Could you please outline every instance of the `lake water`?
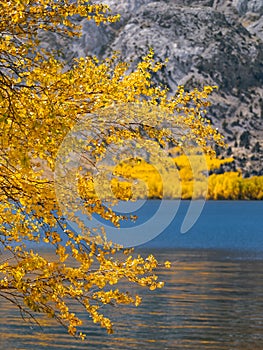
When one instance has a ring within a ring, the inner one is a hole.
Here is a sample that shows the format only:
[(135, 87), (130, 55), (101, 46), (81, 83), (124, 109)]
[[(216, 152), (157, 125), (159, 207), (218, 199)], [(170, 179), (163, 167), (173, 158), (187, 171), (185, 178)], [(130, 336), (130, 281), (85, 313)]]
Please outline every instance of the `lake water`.
[[(88, 334), (87, 341), (81, 342), (67, 335), (64, 328), (49, 320), (42, 319), (45, 326), (42, 330), (37, 326), (31, 326), (22, 321), (17, 310), (0, 298), (0, 350), (57, 350), (61, 349), (118, 350), (158, 350), (162, 349), (195, 350), (234, 350), (263, 350), (263, 281), (262, 202), (224, 202), (208, 202), (202, 215), (196, 224), (188, 233), (183, 235), (178, 232), (178, 225), (184, 214), (184, 207), (181, 213), (162, 235), (156, 238), (146, 247), (137, 249), (143, 254), (153, 252), (160, 262), (170, 260), (173, 266), (169, 271), (159, 267), (157, 273), (166, 284), (164, 288), (151, 292), (139, 287), (133, 287), (131, 291), (139, 294), (144, 298), (140, 307), (111, 307), (105, 309), (106, 314), (114, 321), (115, 333), (110, 335), (92, 323), (88, 316), (85, 330)], [(169, 249), (164, 246), (175, 247)], [(127, 287), (124, 283), (123, 288)]]
[[(207, 248), (239, 250), (257, 250), (263, 252), (263, 201), (207, 201), (200, 215), (194, 225), (184, 234), (180, 233), (180, 228), (186, 216), (190, 201), (181, 201), (179, 208), (172, 222), (167, 226), (163, 232), (151, 241), (147, 243), (147, 246), (156, 247), (194, 248)], [(140, 215), (145, 218), (150, 215), (153, 206), (158, 207), (158, 201), (154, 201), (149, 207), (145, 209), (145, 215)], [(168, 212), (173, 205), (173, 201), (168, 202)], [(142, 220), (138, 212), (139, 220)]]

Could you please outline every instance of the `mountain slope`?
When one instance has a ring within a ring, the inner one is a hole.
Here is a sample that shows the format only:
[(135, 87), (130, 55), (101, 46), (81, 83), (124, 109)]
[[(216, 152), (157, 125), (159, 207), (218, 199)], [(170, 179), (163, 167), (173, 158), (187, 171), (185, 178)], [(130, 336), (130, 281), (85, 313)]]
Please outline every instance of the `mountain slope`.
[[(67, 44), (67, 59), (77, 56), (90, 55), (95, 54), (102, 58), (110, 55), (115, 50), (119, 51), (125, 60), (133, 60), (133, 65), (153, 47), (157, 59), (163, 61), (168, 58), (167, 66), (156, 75), (155, 79), (168, 86), (171, 92), (175, 91), (177, 86), (183, 84), (188, 89), (205, 85), (218, 85), (219, 90), (211, 96), (213, 104), (209, 111), (212, 122), (225, 136), (229, 146), (226, 151), (218, 150), (221, 156), (234, 156), (236, 160), (232, 167), (241, 169), (244, 176), (263, 175), (263, 16), (263, 2), (259, 0), (176, 0), (157, 1), (145, 0), (105, 0), (111, 7), (113, 12), (119, 12), (122, 16), (120, 22), (110, 25), (97, 27), (91, 22), (82, 21), (83, 31), (83, 37)], [(42, 39), (63, 49), (66, 43), (59, 42), (58, 38), (49, 38)]]

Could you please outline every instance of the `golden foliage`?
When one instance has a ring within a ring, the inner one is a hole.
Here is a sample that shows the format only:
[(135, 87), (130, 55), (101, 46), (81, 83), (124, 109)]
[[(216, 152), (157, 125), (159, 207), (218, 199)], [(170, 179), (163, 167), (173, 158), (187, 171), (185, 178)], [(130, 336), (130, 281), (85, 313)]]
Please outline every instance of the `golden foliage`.
[[(205, 156), (207, 168), (205, 168), (201, 161), (203, 155), (195, 154), (191, 156), (184, 154), (180, 154), (173, 158), (173, 160), (177, 168), (178, 174), (172, 171), (170, 166), (168, 175), (160, 175), (152, 165), (143, 161), (137, 162), (136, 166), (130, 161), (124, 165), (120, 163), (118, 173), (123, 178), (130, 178), (134, 180), (141, 179), (144, 181), (140, 191), (132, 186), (132, 182), (124, 181), (120, 181), (113, 179), (111, 184), (113, 188), (113, 192), (121, 199), (133, 198), (135, 199), (144, 198), (191, 199), (203, 198), (215, 200), (220, 200), (224, 199), (229, 200), (263, 200), (263, 176), (254, 176), (250, 178), (243, 178), (241, 172), (227, 172), (220, 174), (214, 173), (208, 176), (207, 171), (219, 169), (222, 164), (231, 163), (234, 158), (219, 159)], [(163, 193), (163, 184), (166, 183), (166, 194)], [(189, 160), (191, 158), (191, 165)]]
[(263, 176), (254, 176), (250, 178), (243, 178), (240, 172), (225, 172), (227, 173), (217, 175), (213, 173), (209, 178), (208, 198), (217, 200), (220, 199), (227, 199), (236, 200), (240, 199), (245, 200), (253, 199), (258, 200), (263, 200)]
[[(100, 243), (93, 239), (95, 233), (79, 221), (82, 230), (77, 233), (67, 225), (57, 199), (54, 176), (57, 154), (66, 135), (85, 117), (85, 127), (96, 131), (98, 138), (88, 145), (82, 160), (83, 169), (79, 168), (78, 191), (85, 204), (83, 209), (86, 214), (96, 213), (117, 225), (120, 217), (109, 208), (105, 207), (92, 188), (93, 175), (84, 164), (89, 163), (90, 167), (104, 156), (108, 146), (114, 143), (120, 144), (125, 140), (134, 140), (147, 148), (147, 141), (153, 140), (163, 147), (173, 141), (179, 146), (195, 141), (207, 154), (212, 154), (211, 144), (215, 142), (222, 145), (222, 138), (204, 117), (208, 94), (214, 89), (207, 86), (201, 91), (185, 92), (181, 86), (172, 97), (168, 97), (167, 90), (152, 83), (151, 74), (162, 66), (154, 61), (152, 50), (131, 73), (126, 63), (119, 61), (118, 57), (112, 57), (101, 62), (95, 58), (85, 57), (75, 60), (69, 68), (51, 50), (41, 48), (38, 35), (42, 31), (52, 31), (67, 36), (80, 35), (80, 28), (70, 20), (75, 16), (81, 16), (98, 23), (116, 21), (119, 16), (111, 16), (107, 6), (80, 0), (73, 1), (31, 0), (0, 0), (0, 143), (0, 247), (10, 253), (11, 260), (2, 255), (0, 263), (0, 296), (14, 303), (25, 313), (39, 312), (54, 318), (67, 327), (70, 334), (75, 335), (83, 321), (71, 310), (70, 301), (74, 300), (82, 305), (91, 316), (93, 320), (112, 333), (112, 322), (101, 313), (101, 307), (105, 304), (130, 304), (139, 305), (140, 299), (114, 287), (122, 278), (152, 290), (164, 286), (153, 272), (157, 265), (156, 259), (151, 255), (146, 258), (139, 256), (125, 255), (126, 251), (114, 247), (102, 236)], [(155, 127), (148, 127), (147, 115), (134, 125), (128, 112), (123, 113), (123, 119), (119, 119), (105, 107), (116, 104), (132, 103), (140, 105), (157, 106), (168, 116), (171, 127), (180, 130), (174, 139), (170, 126), (164, 128), (156, 116), (152, 121)], [(129, 173), (130, 180), (135, 175), (144, 181), (149, 181), (147, 172), (152, 174), (155, 185), (150, 187), (150, 196), (162, 197), (162, 185), (158, 186), (159, 174), (144, 162), (141, 167), (132, 169), (130, 164), (120, 164), (115, 170), (116, 174), (126, 167), (125, 174)], [(30, 247), (42, 243), (55, 248), (56, 260), (50, 261)], [(117, 198), (129, 198), (131, 194), (129, 180), (121, 186), (113, 179), (112, 184)], [(104, 143), (99, 142), (99, 135), (104, 135)], [(81, 331), (79, 337), (86, 338)]]

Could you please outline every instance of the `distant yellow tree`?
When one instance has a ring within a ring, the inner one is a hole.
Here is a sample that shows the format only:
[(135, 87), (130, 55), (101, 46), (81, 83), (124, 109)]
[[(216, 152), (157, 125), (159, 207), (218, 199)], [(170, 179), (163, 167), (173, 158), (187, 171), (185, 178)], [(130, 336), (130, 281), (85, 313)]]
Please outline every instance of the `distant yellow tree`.
[(257, 200), (263, 200), (263, 189), (262, 191), (263, 177), (261, 176), (254, 176), (250, 178), (243, 178), (241, 172), (226, 172), (222, 174), (213, 174), (209, 177), (208, 182), (208, 191), (207, 195), (208, 199), (219, 199), (242, 200), (248, 200), (252, 199)]
[[(87, 226), (77, 233), (67, 225), (57, 199), (54, 174), (58, 152), (63, 141), (78, 122), (85, 118), (87, 129), (93, 128), (98, 136), (87, 147), (85, 156), (91, 167), (95, 160), (101, 159), (110, 144), (138, 139), (141, 144), (151, 139), (159, 144), (195, 142), (206, 152), (211, 152), (210, 143), (222, 143), (221, 137), (204, 117), (204, 110), (208, 104), (207, 96), (214, 88), (206, 87), (201, 91), (185, 92), (181, 86), (174, 96), (168, 98), (166, 89), (154, 86), (151, 80), (151, 72), (159, 69), (162, 65), (154, 62), (152, 51), (144, 58), (132, 72), (128, 72), (128, 65), (114, 56), (101, 62), (95, 58), (85, 57), (75, 60), (69, 68), (54, 52), (42, 48), (39, 39), (40, 31), (50, 31), (66, 37), (80, 35), (80, 29), (72, 20), (76, 16), (84, 17), (97, 23), (117, 21), (119, 16), (111, 16), (107, 5), (91, 4), (85, 0), (66, 0), (62, 1), (48, 0), (0, 0), (0, 121), (1, 125), (0, 142), (0, 249), (6, 251), (0, 257), (0, 296), (18, 306), (22, 312), (32, 316), (35, 311), (54, 318), (67, 327), (70, 334), (86, 336), (77, 330), (83, 321), (71, 310), (70, 301), (74, 300), (81, 304), (94, 321), (99, 323), (110, 333), (112, 329), (111, 321), (101, 313), (100, 308), (105, 304), (140, 304), (140, 296), (132, 296), (114, 287), (122, 278), (152, 290), (163, 285), (152, 271), (157, 265), (156, 259), (151, 255), (145, 258), (133, 256), (121, 249), (116, 257), (116, 249), (105, 239), (98, 244)], [(136, 124), (128, 112), (119, 119), (105, 107), (114, 105), (132, 103), (151, 107), (155, 105), (170, 116), (167, 124), (185, 131), (174, 138), (170, 127), (164, 128), (157, 118), (151, 122), (157, 127), (149, 127), (142, 117)], [(80, 167), (78, 185), (80, 196), (85, 203), (84, 210), (90, 214), (94, 212), (118, 225), (119, 217), (110, 208), (106, 208), (99, 198), (88, 196), (89, 191), (88, 170)], [(55, 248), (56, 257), (52, 262), (31, 246), (34, 241), (34, 247), (43, 242)], [(103, 109), (107, 110), (103, 120), (96, 116)], [(103, 134), (104, 142), (98, 142)]]

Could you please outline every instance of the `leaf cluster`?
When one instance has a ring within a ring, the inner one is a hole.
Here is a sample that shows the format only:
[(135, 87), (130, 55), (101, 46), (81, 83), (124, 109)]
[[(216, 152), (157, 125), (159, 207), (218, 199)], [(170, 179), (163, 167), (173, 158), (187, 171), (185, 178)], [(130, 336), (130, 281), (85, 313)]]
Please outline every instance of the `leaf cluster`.
[[(110, 146), (119, 147), (125, 141), (131, 141), (141, 149), (145, 146), (149, 151), (153, 142), (163, 149), (168, 149), (169, 142), (181, 146), (195, 141), (206, 153), (213, 153), (211, 146), (214, 142), (222, 144), (222, 138), (205, 117), (205, 108), (209, 105), (207, 98), (214, 88), (206, 86), (203, 90), (184, 91), (180, 86), (173, 96), (169, 97), (166, 88), (153, 85), (150, 75), (163, 65), (154, 61), (154, 55), (151, 50), (131, 73), (128, 65), (115, 56), (100, 62), (96, 57), (83, 57), (74, 61), (69, 67), (51, 51), (41, 48), (39, 36), (42, 31), (68, 36), (80, 35), (80, 29), (73, 18), (86, 18), (99, 24), (118, 20), (119, 16), (111, 16), (107, 6), (82, 0), (71, 1), (33, 0), (0, 0), (0, 186), (0, 249), (4, 251), (0, 263), (0, 296), (15, 304), (23, 314), (34, 317), (35, 313), (42, 313), (54, 318), (67, 327), (70, 334), (75, 335), (83, 320), (71, 310), (72, 300), (80, 303), (91, 317), (111, 334), (112, 323), (101, 311), (103, 304), (140, 304), (140, 298), (114, 287), (123, 279), (152, 290), (163, 286), (153, 271), (159, 265), (152, 254), (145, 258), (133, 255), (107, 241), (102, 229), (99, 234), (79, 220), (80, 231), (76, 232), (67, 223), (75, 213), (72, 204), (68, 203), (67, 218), (59, 205), (55, 174), (57, 157), (64, 140), (77, 124), (85, 120), (85, 130), (92, 130), (93, 139), (87, 143), (81, 155), (78, 173), (78, 189), (85, 215), (97, 214), (118, 226), (119, 217), (112, 209), (106, 208), (101, 199), (89, 195), (89, 181), (81, 180), (96, 174), (96, 163), (102, 160)], [(52, 248), (56, 254), (46, 257), (35, 249), (40, 244)], [(123, 105), (136, 104), (139, 109), (148, 112), (132, 115)], [(64, 178), (76, 183), (75, 173), (67, 171)], [(166, 118), (157, 113), (147, 113), (157, 105)], [(69, 189), (61, 186), (61, 195), (67, 196)], [(80, 337), (84, 339), (85, 333), (79, 332)]]

